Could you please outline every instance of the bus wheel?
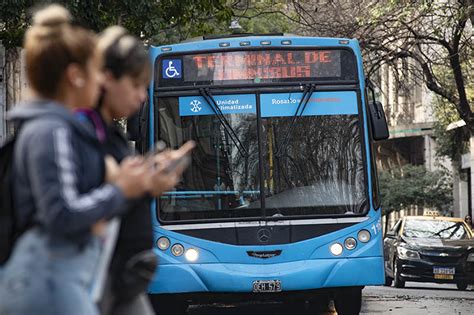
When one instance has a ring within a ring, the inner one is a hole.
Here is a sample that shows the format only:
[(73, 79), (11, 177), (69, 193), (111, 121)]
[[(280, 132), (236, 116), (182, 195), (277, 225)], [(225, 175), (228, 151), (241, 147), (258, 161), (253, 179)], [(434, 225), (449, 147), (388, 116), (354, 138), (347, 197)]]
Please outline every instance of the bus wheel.
[(460, 282), (456, 283), (456, 285), (458, 289), (463, 291), (467, 289), (468, 284), (465, 282)]
[(182, 300), (175, 298), (172, 296), (162, 296), (156, 297), (158, 296), (149, 295), (151, 303), (157, 315), (186, 315), (188, 306), (186, 302)]
[(362, 291), (362, 287), (347, 287), (343, 288), (340, 288), (336, 294), (335, 299), (335, 308), (338, 315), (358, 315), (361, 309)]
[(290, 313), (292, 312), (296, 314), (306, 314), (307, 310), (305, 303), (305, 301), (285, 301), (283, 304), (283, 311), (286, 313)]

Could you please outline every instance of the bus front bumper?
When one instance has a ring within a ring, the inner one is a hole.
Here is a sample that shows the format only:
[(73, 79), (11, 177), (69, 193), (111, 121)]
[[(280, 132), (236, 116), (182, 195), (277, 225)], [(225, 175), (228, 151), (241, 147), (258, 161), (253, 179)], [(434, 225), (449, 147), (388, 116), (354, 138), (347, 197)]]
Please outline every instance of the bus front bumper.
[(154, 280), (149, 287), (149, 294), (200, 292), (214, 292), (229, 293), (234, 292), (251, 293), (253, 288), (253, 282), (260, 280), (280, 280), (282, 292), (293, 291), (310, 290), (324, 288), (354, 286), (381, 285), (385, 282), (383, 257), (364, 257), (362, 258), (320, 259), (271, 264), (231, 264), (227, 263), (197, 264), (178, 264), (160, 265)]

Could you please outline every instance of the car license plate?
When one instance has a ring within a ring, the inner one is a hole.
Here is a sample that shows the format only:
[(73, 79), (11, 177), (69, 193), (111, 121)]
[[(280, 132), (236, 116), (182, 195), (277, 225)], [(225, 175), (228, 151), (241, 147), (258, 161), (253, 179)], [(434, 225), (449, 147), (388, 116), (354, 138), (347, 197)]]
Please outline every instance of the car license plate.
[(253, 292), (256, 293), (263, 293), (280, 292), (282, 291), (281, 286), (281, 281), (279, 280), (256, 280), (258, 281), (253, 281)]
[(433, 267), (434, 278), (437, 279), (450, 280), (454, 279), (455, 269), (455, 267), (450, 268), (448, 267)]

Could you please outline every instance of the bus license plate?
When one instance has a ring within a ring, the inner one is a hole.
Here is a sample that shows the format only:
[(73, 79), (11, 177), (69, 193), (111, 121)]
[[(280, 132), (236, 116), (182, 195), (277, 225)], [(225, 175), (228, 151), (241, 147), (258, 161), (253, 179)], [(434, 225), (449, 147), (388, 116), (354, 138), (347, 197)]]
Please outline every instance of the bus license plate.
[(256, 280), (258, 281), (253, 281), (253, 292), (256, 293), (263, 293), (280, 292), (282, 291), (281, 286), (281, 281), (279, 280)]
[(455, 267), (450, 268), (442, 267), (433, 267), (434, 279), (437, 279), (450, 280), (454, 279), (455, 269)]

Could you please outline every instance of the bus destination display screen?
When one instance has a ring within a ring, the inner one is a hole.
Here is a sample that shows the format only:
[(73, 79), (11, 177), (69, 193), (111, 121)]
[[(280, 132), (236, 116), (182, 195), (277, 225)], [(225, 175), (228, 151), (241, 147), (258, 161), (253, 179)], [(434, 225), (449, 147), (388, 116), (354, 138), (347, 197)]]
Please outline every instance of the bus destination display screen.
[(160, 74), (160, 86), (172, 86), (242, 84), (249, 83), (254, 84), (270, 82), (274, 83), (283, 82), (318, 80), (356, 80), (356, 74), (355, 58), (351, 52), (346, 50), (261, 50), (257, 51), (230, 51), (177, 56), (173, 57), (168, 56), (163, 57), (157, 65), (159, 69), (155, 72)]

